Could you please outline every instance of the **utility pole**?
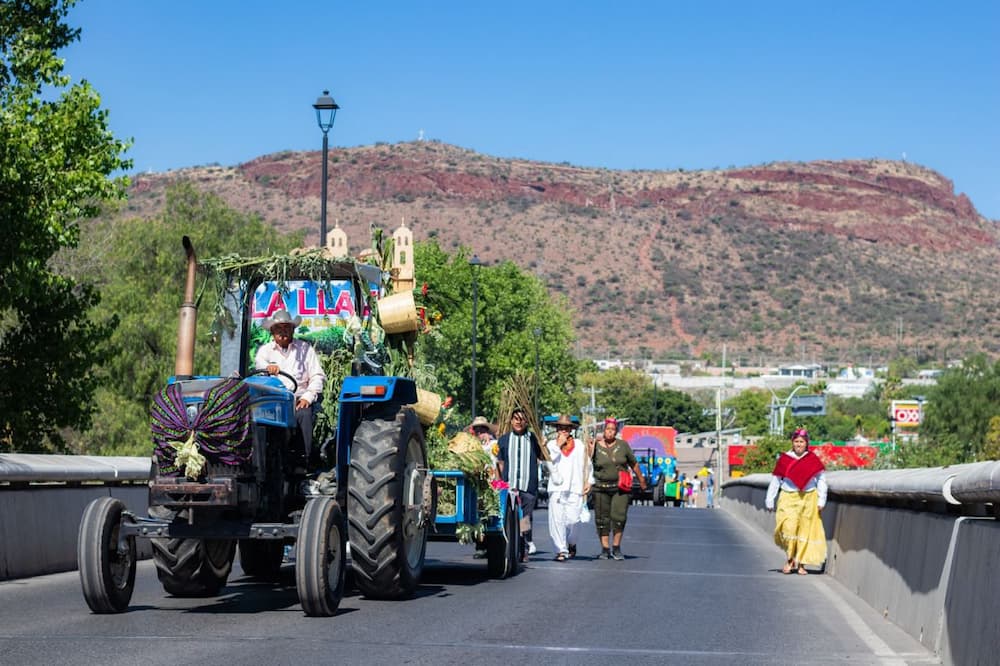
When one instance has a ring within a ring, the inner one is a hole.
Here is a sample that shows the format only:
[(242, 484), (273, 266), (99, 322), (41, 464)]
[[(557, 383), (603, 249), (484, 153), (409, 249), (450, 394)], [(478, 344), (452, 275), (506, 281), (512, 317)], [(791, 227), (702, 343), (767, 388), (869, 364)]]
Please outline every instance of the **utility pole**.
[(723, 449), (722, 442), (722, 386), (717, 389), (716, 396), (716, 444), (717, 466), (717, 473), (715, 481), (716, 485), (714, 502), (718, 502), (721, 500), (722, 462)]

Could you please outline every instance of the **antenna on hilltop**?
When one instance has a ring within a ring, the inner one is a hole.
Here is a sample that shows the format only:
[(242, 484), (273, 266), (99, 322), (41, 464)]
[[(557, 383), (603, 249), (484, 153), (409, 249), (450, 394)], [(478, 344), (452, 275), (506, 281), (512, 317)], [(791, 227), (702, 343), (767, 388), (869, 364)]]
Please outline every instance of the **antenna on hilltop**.
[(907, 158), (907, 155), (905, 151), (902, 154), (902, 161), (905, 162), (906, 162)]
[(418, 141), (424, 141), (424, 130), (420, 129), (418, 133)]

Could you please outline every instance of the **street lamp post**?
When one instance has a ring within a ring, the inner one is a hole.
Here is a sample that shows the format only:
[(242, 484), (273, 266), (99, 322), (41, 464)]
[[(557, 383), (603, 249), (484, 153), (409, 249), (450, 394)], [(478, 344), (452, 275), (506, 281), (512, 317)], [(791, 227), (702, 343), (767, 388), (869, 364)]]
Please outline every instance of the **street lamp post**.
[(541, 416), (539, 412), (539, 395), (540, 373), (539, 340), (541, 336), (542, 332), (541, 328), (537, 327), (533, 329), (534, 340), (535, 362), (534, 402), (534, 410), (536, 419), (541, 423)]
[(778, 398), (776, 393), (768, 387), (772, 396), (770, 420), (770, 434), (775, 435), (782, 435), (784, 432), (785, 410), (790, 406), (792, 399), (798, 392), (807, 386), (803, 384), (795, 387), (783, 402)]
[(328, 134), (334, 123), (337, 110), (340, 108), (329, 94), (329, 90), (324, 90), (322, 94), (312, 106), (315, 110), (318, 124), (323, 134), (322, 153), (322, 181), (320, 235), (319, 247), (325, 247), (327, 230), (327, 192), (328, 170)]
[(477, 415), (476, 404), (476, 377), (477, 321), (478, 295), (478, 270), (482, 265), (481, 261), (475, 253), (468, 262), (471, 268), (472, 276), (473, 295), (472, 312), (472, 343), (471, 366), (471, 412), (473, 421)]

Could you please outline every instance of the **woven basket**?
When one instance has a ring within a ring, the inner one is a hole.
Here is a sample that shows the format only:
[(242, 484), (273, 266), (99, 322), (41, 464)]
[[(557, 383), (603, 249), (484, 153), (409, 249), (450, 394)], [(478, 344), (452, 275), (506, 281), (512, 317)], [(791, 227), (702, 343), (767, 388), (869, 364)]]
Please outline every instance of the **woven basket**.
[(417, 393), (418, 401), (413, 406), (416, 413), (421, 424), (425, 426), (433, 425), (437, 420), (440, 414), (442, 403), (441, 397), (436, 393), (417, 388)]
[(396, 334), (417, 331), (420, 326), (420, 321), (415, 304), (412, 290), (386, 296), (378, 301), (378, 313), (381, 326), (387, 334)]

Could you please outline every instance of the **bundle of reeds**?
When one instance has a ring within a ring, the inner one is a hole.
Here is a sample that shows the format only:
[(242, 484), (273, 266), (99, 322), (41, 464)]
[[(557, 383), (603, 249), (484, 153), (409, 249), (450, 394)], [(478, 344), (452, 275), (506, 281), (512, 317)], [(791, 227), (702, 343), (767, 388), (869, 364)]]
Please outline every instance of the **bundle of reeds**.
[(524, 410), (528, 417), (528, 426), (535, 434), (539, 442), (541, 454), (544, 461), (549, 462), (550, 458), (544, 440), (540, 414), (536, 414), (533, 407), (533, 400), (536, 378), (533, 374), (519, 373), (514, 374), (504, 382), (501, 391), (500, 407), (497, 421), (502, 432), (509, 430), (510, 419), (515, 409), (520, 408)]

